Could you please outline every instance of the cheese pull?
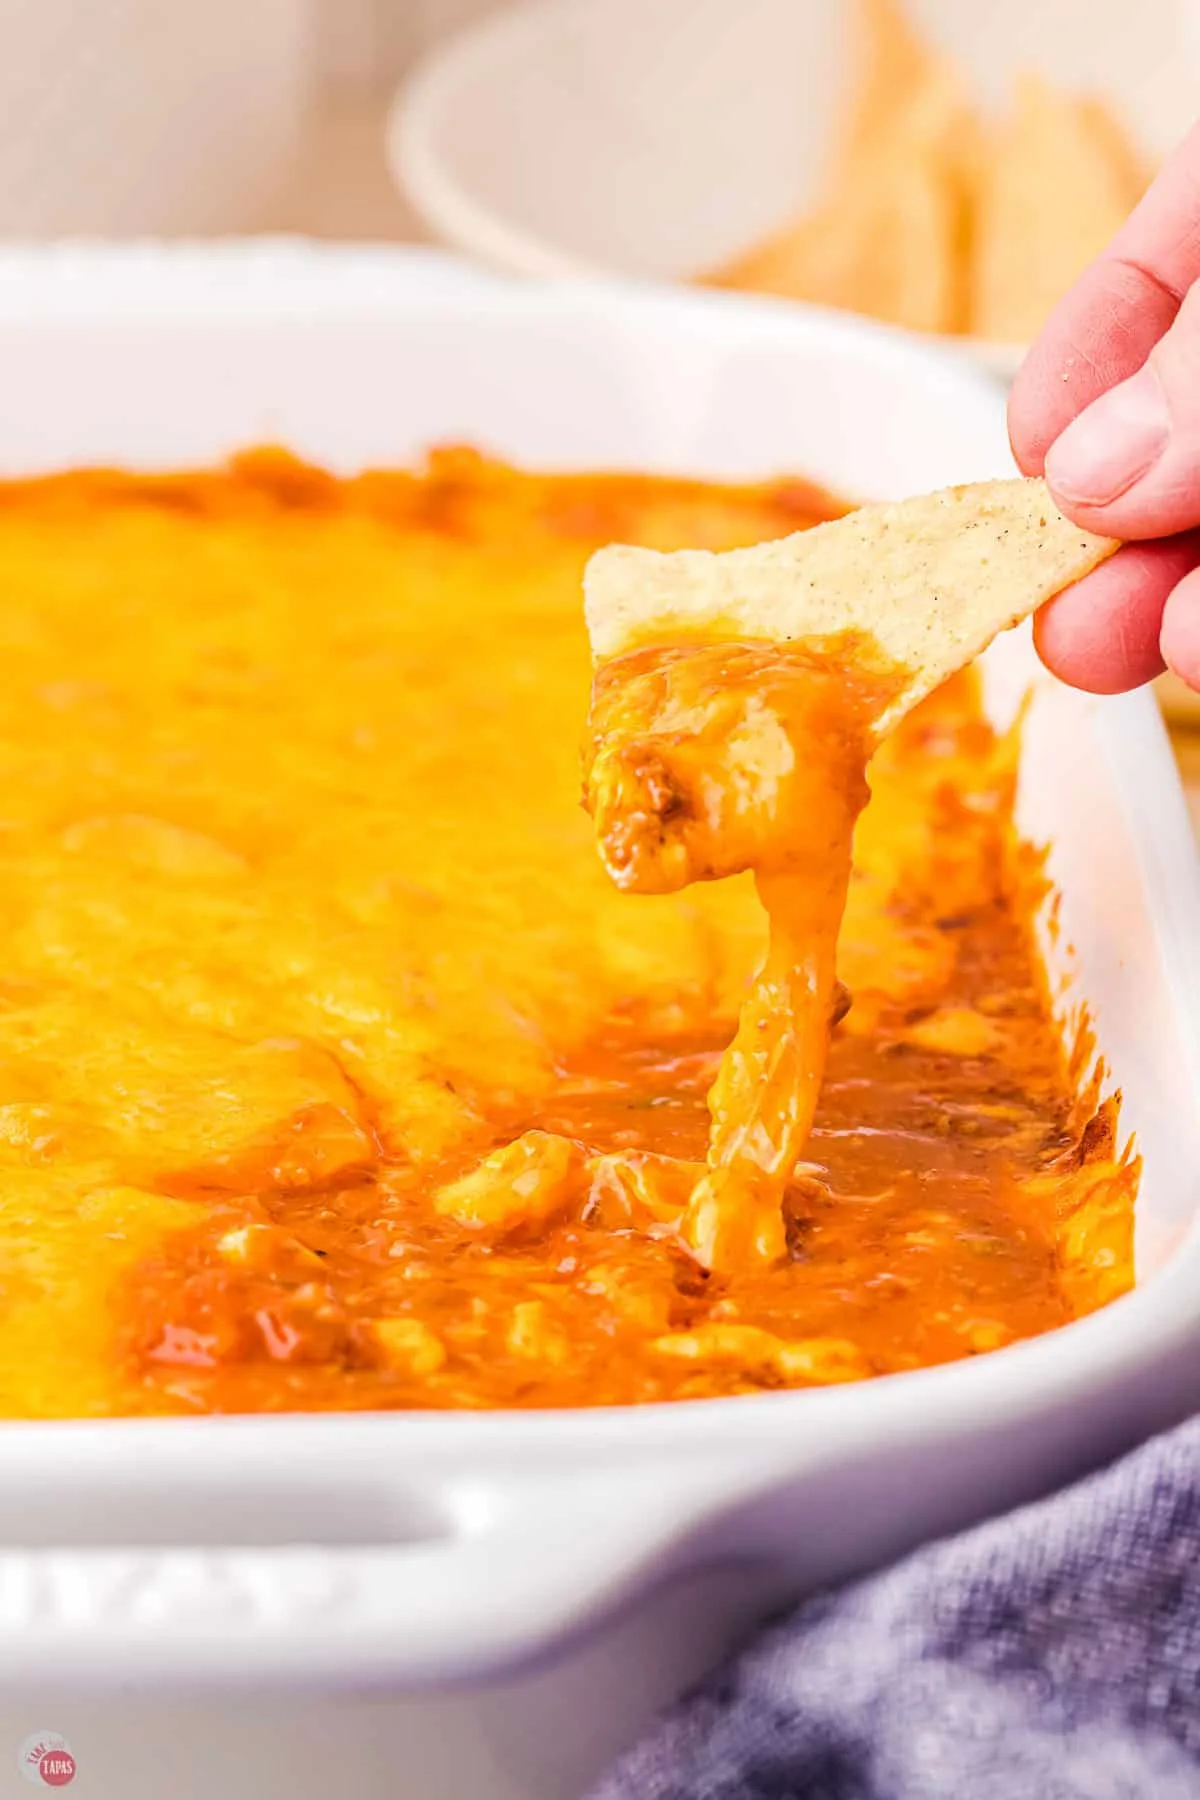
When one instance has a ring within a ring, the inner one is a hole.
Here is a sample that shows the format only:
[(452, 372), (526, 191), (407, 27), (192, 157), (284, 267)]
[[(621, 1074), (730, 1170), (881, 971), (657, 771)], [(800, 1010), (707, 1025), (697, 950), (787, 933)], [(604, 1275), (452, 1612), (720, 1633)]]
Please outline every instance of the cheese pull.
[(870, 796), (865, 772), (874, 749), (910, 710), (993, 640), (1112, 553), (1118, 545), (1075, 528), (1056, 510), (1043, 481), (1016, 480), (957, 488), (898, 504), (868, 507), (774, 543), (722, 553), (609, 547), (593, 556), (585, 577), (586, 613), (595, 666), (585, 770), (585, 801), (594, 818), (601, 858), (614, 883), (629, 892), (662, 893), (751, 870), (769, 920), (768, 949), (709, 1097), (712, 1124), (707, 1163), (683, 1218), (683, 1236), (703, 1263), (729, 1271), (785, 1255), (783, 1196), (812, 1127), (837, 1000), (836, 946), (848, 888), (855, 822)]

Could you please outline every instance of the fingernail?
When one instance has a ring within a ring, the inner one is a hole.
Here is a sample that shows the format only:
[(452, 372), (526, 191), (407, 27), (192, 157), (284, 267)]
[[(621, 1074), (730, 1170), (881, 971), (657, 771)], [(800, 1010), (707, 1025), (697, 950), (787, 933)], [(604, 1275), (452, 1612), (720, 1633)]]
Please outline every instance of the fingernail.
[(1065, 429), (1046, 455), (1046, 477), (1052, 489), (1068, 501), (1097, 506), (1110, 503), (1126, 492), (1154, 466), (1168, 443), (1171, 421), (1166, 399), (1154, 368), (1148, 363), (1139, 372), (1098, 398)]

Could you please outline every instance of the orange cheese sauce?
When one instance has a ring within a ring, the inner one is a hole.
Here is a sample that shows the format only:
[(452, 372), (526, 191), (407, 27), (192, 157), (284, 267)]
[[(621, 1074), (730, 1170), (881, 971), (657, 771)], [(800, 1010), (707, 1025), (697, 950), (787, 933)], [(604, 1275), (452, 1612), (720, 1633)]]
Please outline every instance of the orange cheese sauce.
[(747, 876), (630, 901), (607, 878), (580, 802), (579, 738), (591, 681), (579, 579), (590, 550), (607, 541), (722, 548), (786, 534), (837, 509), (803, 483), (738, 488), (627, 477), (535, 477), (452, 451), (422, 470), (341, 481), (266, 453), (194, 477), (85, 474), (0, 487), (0, 774), (0, 1413), (35, 1417), (171, 1411), (582, 1405), (697, 1397), (855, 1378), (973, 1354), (1059, 1324), (1129, 1285), (1136, 1163), (1118, 1153), (1113, 1104), (1099, 1108), (1054, 1029), (1030, 925), (1038, 883), (1011, 827), (1014, 745), (986, 727), (969, 678), (928, 701), (874, 760), (836, 961), (854, 1005), (833, 1033), (814, 1128), (780, 1205), (784, 1255), (734, 1274), (708, 1273), (677, 1229), (689, 1166), (705, 1161), (708, 1093), (765, 950), (763, 915)]
[(623, 890), (659, 893), (752, 870), (768, 923), (768, 946), (709, 1096), (712, 1125), (707, 1157), (680, 1221), (681, 1236), (706, 1268), (734, 1272), (754, 1263), (778, 1263), (787, 1252), (782, 1200), (814, 1121), (832, 1019), (846, 1007), (836, 990), (836, 946), (850, 878), (854, 826), (869, 796), (864, 772), (875, 742), (875, 722), (903, 684), (903, 672), (882, 668), (872, 646), (849, 633), (830, 643), (785, 646), (708, 640), (632, 651), (599, 666), (593, 685), (584, 799), (596, 820), (602, 859)]

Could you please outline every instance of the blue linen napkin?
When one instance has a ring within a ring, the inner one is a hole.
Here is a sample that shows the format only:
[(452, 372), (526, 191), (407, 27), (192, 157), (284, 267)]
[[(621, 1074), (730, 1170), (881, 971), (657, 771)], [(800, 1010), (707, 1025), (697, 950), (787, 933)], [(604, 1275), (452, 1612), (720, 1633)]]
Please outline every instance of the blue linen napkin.
[(678, 1707), (599, 1784), (592, 1800), (1197, 1800), (1200, 1795), (1200, 1423), (1198, 1418), (1053, 1498), (917, 1552), (886, 1571), (806, 1604)]

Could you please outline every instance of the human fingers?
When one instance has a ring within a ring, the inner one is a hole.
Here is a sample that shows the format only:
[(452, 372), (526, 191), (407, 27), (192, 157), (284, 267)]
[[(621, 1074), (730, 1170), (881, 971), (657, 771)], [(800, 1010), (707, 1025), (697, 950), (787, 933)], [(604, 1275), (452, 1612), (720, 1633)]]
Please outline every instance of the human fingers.
[[(1096, 693), (1118, 693), (1141, 685), (1163, 671), (1165, 650), (1159, 648), (1165, 610), (1172, 592), (1200, 565), (1200, 536), (1199, 532), (1159, 543), (1126, 545), (1112, 558), (1040, 610), (1035, 620), (1035, 642), (1043, 661), (1051, 671), (1071, 685)], [(1200, 615), (1198, 611), (1197, 647), (1200, 670)]]
[(1161, 631), (1161, 648), (1165, 664), (1190, 687), (1200, 691), (1200, 568), (1196, 568), (1178, 582), (1169, 595), (1165, 607)]
[(1045, 457), (1045, 476), (1057, 503), (1079, 524), (1104, 535), (1141, 540), (1170, 536), (1200, 525), (1200, 289), (1198, 285), (1186, 296), (1174, 322), (1139, 370), (1092, 402), (1057, 438)]

